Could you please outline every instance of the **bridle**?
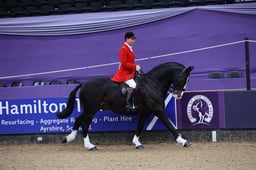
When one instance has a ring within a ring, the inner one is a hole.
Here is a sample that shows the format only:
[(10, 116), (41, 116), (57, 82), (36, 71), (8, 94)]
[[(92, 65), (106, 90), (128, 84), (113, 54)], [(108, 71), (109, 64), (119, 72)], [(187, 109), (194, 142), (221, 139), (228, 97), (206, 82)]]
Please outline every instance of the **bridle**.
[(175, 93), (173, 92), (178, 91), (185, 92), (186, 90), (187, 89), (183, 88), (180, 90), (175, 90), (173, 87), (173, 83), (168, 90), (169, 93)]
[[(172, 83), (168, 90), (168, 92), (175, 94), (176, 91), (180, 92), (181, 93), (186, 91), (187, 90), (183, 87), (181, 90), (177, 90), (175, 89), (173, 83)], [(185, 75), (182, 71), (182, 74), (181, 72), (178, 78), (178, 81), (181, 81), (181, 78), (182, 80), (184, 76), (185, 78)]]

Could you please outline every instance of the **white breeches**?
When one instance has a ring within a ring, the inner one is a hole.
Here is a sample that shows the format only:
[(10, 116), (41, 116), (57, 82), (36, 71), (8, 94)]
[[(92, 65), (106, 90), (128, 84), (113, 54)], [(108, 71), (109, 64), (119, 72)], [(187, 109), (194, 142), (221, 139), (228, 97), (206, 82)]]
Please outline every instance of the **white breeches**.
[(123, 83), (125, 83), (130, 87), (134, 89), (136, 88), (136, 81), (135, 83), (134, 79), (131, 79), (127, 80)]

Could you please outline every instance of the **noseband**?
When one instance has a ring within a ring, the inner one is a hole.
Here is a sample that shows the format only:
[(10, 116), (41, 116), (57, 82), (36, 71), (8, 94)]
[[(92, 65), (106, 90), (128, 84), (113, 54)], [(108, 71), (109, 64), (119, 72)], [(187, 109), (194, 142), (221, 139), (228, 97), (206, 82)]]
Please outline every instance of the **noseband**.
[(173, 83), (170, 88), (168, 90), (169, 93), (174, 93), (176, 91), (184, 91), (187, 90), (183, 88), (180, 90), (175, 90), (173, 87)]

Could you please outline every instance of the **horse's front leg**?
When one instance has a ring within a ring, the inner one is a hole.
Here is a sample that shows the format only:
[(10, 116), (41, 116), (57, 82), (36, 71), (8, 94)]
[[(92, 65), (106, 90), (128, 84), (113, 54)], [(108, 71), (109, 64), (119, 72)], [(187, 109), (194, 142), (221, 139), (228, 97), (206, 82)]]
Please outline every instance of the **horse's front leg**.
[(141, 114), (138, 124), (137, 129), (132, 141), (133, 143), (134, 145), (135, 143), (136, 149), (143, 149), (143, 146), (139, 140), (139, 138), (143, 130), (144, 125), (149, 116), (149, 114), (143, 114), (142, 116)]
[(159, 118), (164, 124), (171, 132), (174, 136), (177, 143), (181, 144), (185, 147), (189, 147), (192, 143), (188, 140), (183, 138), (181, 134), (178, 134), (176, 130), (171, 123), (168, 117), (166, 112), (164, 111), (159, 111), (161, 112), (157, 112), (159, 113), (155, 115), (159, 117)]

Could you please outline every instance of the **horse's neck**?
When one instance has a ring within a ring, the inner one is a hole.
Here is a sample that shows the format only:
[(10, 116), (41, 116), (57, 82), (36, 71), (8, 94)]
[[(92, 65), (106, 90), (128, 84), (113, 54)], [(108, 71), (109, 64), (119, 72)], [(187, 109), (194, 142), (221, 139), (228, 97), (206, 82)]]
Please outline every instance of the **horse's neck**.
[(163, 100), (166, 94), (169, 89), (169, 88), (164, 87), (163, 82), (156, 79), (145, 74), (143, 77), (139, 78), (138, 89), (139, 94), (148, 100), (156, 102), (156, 101), (159, 102)]
[(139, 84), (138, 88), (139, 94), (145, 98), (146, 98), (152, 101), (157, 101), (162, 99), (165, 95), (163, 88), (159, 82), (152, 78), (146, 75), (143, 75), (143, 76), (139, 78)]
[(177, 72), (176, 69), (161, 69), (163, 70), (159, 70), (150, 74), (150, 78), (151, 77), (157, 81), (158, 81), (159, 85), (160, 83), (162, 87), (166, 88), (170, 87), (170, 86), (173, 81), (173, 79), (176, 75), (175, 73)]

